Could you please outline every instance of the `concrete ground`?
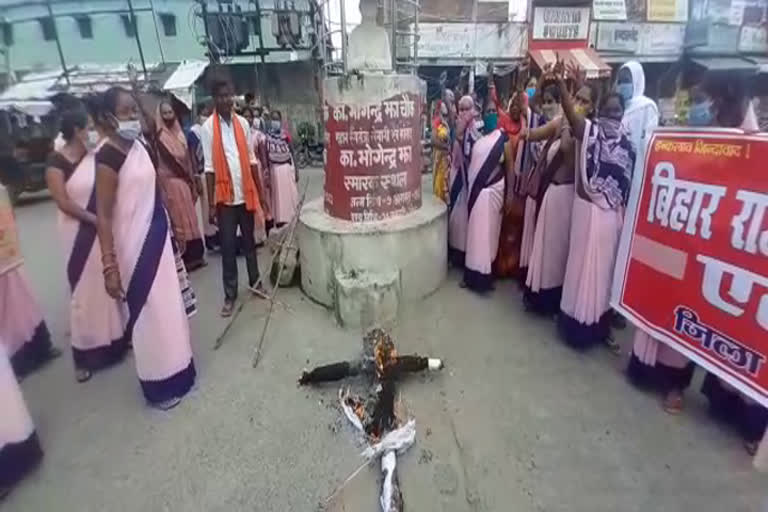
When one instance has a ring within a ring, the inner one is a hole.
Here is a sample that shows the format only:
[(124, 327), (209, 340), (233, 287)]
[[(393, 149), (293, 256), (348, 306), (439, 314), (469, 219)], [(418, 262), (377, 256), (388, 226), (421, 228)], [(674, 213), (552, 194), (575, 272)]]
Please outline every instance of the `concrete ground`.
[[(407, 511), (624, 512), (763, 512), (767, 510), (768, 476), (755, 472), (738, 436), (711, 420), (697, 384), (688, 392), (685, 414), (675, 417), (662, 413), (658, 397), (633, 390), (623, 375), (626, 357), (619, 358), (600, 348), (580, 355), (558, 342), (553, 322), (525, 315), (516, 286), (506, 282), (485, 299), (457, 287), (459, 276), (453, 272), (438, 293), (405, 309), (394, 334), (401, 352), (419, 352), (442, 357), (448, 366), (442, 373), (412, 378), (400, 387), (402, 399), (417, 421), (417, 442), (398, 465)], [(200, 303), (200, 313), (192, 320), (193, 342), (199, 375), (197, 386), (178, 408), (166, 413), (147, 408), (142, 399), (131, 358), (82, 385), (75, 382), (70, 357), (64, 357), (24, 380), (22, 386), (46, 453), (41, 467), (17, 487), (0, 507), (4, 511), (148, 512), (239, 511), (312, 512), (360, 463), (360, 445), (336, 408), (337, 385), (307, 390), (295, 383), (302, 367), (356, 356), (360, 349), (360, 333), (340, 331), (331, 313), (306, 299), (298, 289), (281, 290), (280, 297), (293, 311), (275, 308), (261, 364), (252, 370), (250, 360), (267, 312), (265, 302), (249, 302), (218, 352), (211, 347), (226, 323), (218, 316), (221, 294), (219, 258), (212, 254), (209, 267), (192, 276)], [(48, 199), (28, 201), (16, 210), (27, 269), (58, 346), (67, 349), (67, 304), (63, 255), (57, 242), (54, 204)], [(378, 471), (375, 467), (362, 471), (329, 506), (332, 511), (377, 511)], [(311, 196), (320, 194), (323, 172), (311, 169)], [(629, 331), (620, 335), (628, 349)]]

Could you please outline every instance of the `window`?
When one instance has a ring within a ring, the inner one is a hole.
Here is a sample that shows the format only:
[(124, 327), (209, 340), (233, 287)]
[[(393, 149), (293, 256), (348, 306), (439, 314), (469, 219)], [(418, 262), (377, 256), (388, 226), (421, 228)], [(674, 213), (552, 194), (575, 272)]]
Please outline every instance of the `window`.
[(175, 37), (177, 34), (176, 23), (176, 19), (175, 15), (167, 13), (159, 14), (163, 27), (164, 35), (170, 37)]
[(132, 38), (136, 36), (136, 18), (131, 19), (132, 17), (128, 14), (122, 14), (121, 19), (125, 30), (126, 36)]
[(51, 41), (56, 39), (56, 32), (53, 18), (49, 17), (45, 17), (43, 18), (39, 18), (38, 21), (42, 31), (44, 41)]
[(93, 39), (93, 34), (92, 21), (89, 16), (76, 16), (75, 19), (77, 23), (80, 34), (82, 39)]
[(13, 32), (13, 25), (8, 22), (2, 22), (0, 25), (0, 34), (2, 35), (2, 39), (4, 46), (8, 47), (13, 45), (14, 41)]
[(254, 15), (249, 17), (250, 24), (254, 35), (259, 35), (260, 31), (261, 31), (260, 18)]

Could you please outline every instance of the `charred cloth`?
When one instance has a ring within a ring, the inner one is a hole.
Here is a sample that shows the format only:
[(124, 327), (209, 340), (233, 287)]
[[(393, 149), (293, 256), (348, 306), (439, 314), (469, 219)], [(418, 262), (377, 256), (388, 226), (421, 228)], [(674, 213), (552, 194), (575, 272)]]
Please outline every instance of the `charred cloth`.
[[(358, 360), (337, 362), (303, 371), (299, 379), (299, 385), (306, 385), (340, 381), (348, 377), (363, 375), (369, 378), (370, 384), (363, 396), (353, 395), (342, 387), (339, 392), (340, 407), (349, 421), (366, 439), (370, 446), (362, 453), (367, 462), (380, 458), (383, 477), (381, 487), (380, 505), (383, 512), (397, 512), (403, 510), (403, 500), (399, 485), (396, 467), (397, 462), (396, 455), (404, 453), (415, 442), (415, 420), (403, 418), (397, 403), (397, 382), (405, 374), (430, 370), (435, 371), (443, 368), (442, 360), (416, 355), (398, 355), (394, 342), (390, 335), (379, 327), (367, 332), (363, 340), (363, 354)], [(335, 497), (340, 488), (327, 499), (326, 503)], [(355, 472), (345, 483), (354, 478)]]

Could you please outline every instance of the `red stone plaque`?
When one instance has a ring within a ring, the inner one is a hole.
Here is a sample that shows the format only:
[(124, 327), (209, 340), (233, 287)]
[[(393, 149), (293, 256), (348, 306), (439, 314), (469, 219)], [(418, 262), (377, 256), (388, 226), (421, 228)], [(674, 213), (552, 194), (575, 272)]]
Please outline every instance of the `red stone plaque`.
[(404, 215), (421, 207), (421, 175), (422, 165), (421, 122), (422, 98), (417, 94), (405, 92), (377, 102), (326, 103), (324, 107), (326, 156), (325, 169), (325, 210), (331, 216), (355, 222), (371, 222)]

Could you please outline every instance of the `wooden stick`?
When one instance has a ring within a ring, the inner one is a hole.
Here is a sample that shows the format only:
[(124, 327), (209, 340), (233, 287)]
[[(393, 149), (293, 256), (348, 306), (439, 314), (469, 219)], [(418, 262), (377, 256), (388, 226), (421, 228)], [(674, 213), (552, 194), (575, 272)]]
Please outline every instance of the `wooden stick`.
[(365, 467), (369, 465), (371, 461), (367, 460), (354, 471), (343, 482), (337, 486), (333, 492), (326, 498), (323, 504), (323, 509), (325, 509), (334, 498), (361, 472)]
[[(254, 298), (251, 296), (241, 302), (230, 317), (227, 324), (224, 329), (215, 341), (213, 349), (217, 350), (222, 346), (225, 337), (239, 315), (242, 311), (246, 303)], [(265, 273), (261, 273), (255, 284), (248, 288), (254, 293), (265, 299), (270, 299), (264, 293), (258, 290), (259, 285), (263, 284)], [(271, 257), (267, 269), (268, 269), (267, 273), (270, 272), (276, 258), (281, 253), (276, 251)], [(296, 216), (298, 218), (298, 210)]]
[[(258, 289), (253, 287), (249, 287), (249, 291), (255, 295), (262, 299), (269, 300), (269, 295)], [(290, 312), (293, 312), (293, 308), (290, 305), (275, 299), (275, 303)]]
[[(278, 252), (276, 252), (275, 257), (279, 257), (279, 268), (274, 287), (269, 297), (269, 308), (260, 337), (259, 342), (254, 352), (252, 367), (256, 368), (259, 362), (263, 345), (274, 307), (276, 297), (279, 291), (281, 278), (285, 265), (286, 256), (283, 254), (286, 247), (290, 247), (294, 237), (296, 227), (298, 223), (301, 210), (305, 201), (309, 180), (307, 179), (294, 216), (291, 222), (289, 231), (281, 243)], [(269, 270), (271, 273), (271, 264)]]
[(764, 435), (757, 452), (753, 460), (754, 467), (762, 472), (768, 472), (768, 429)]

